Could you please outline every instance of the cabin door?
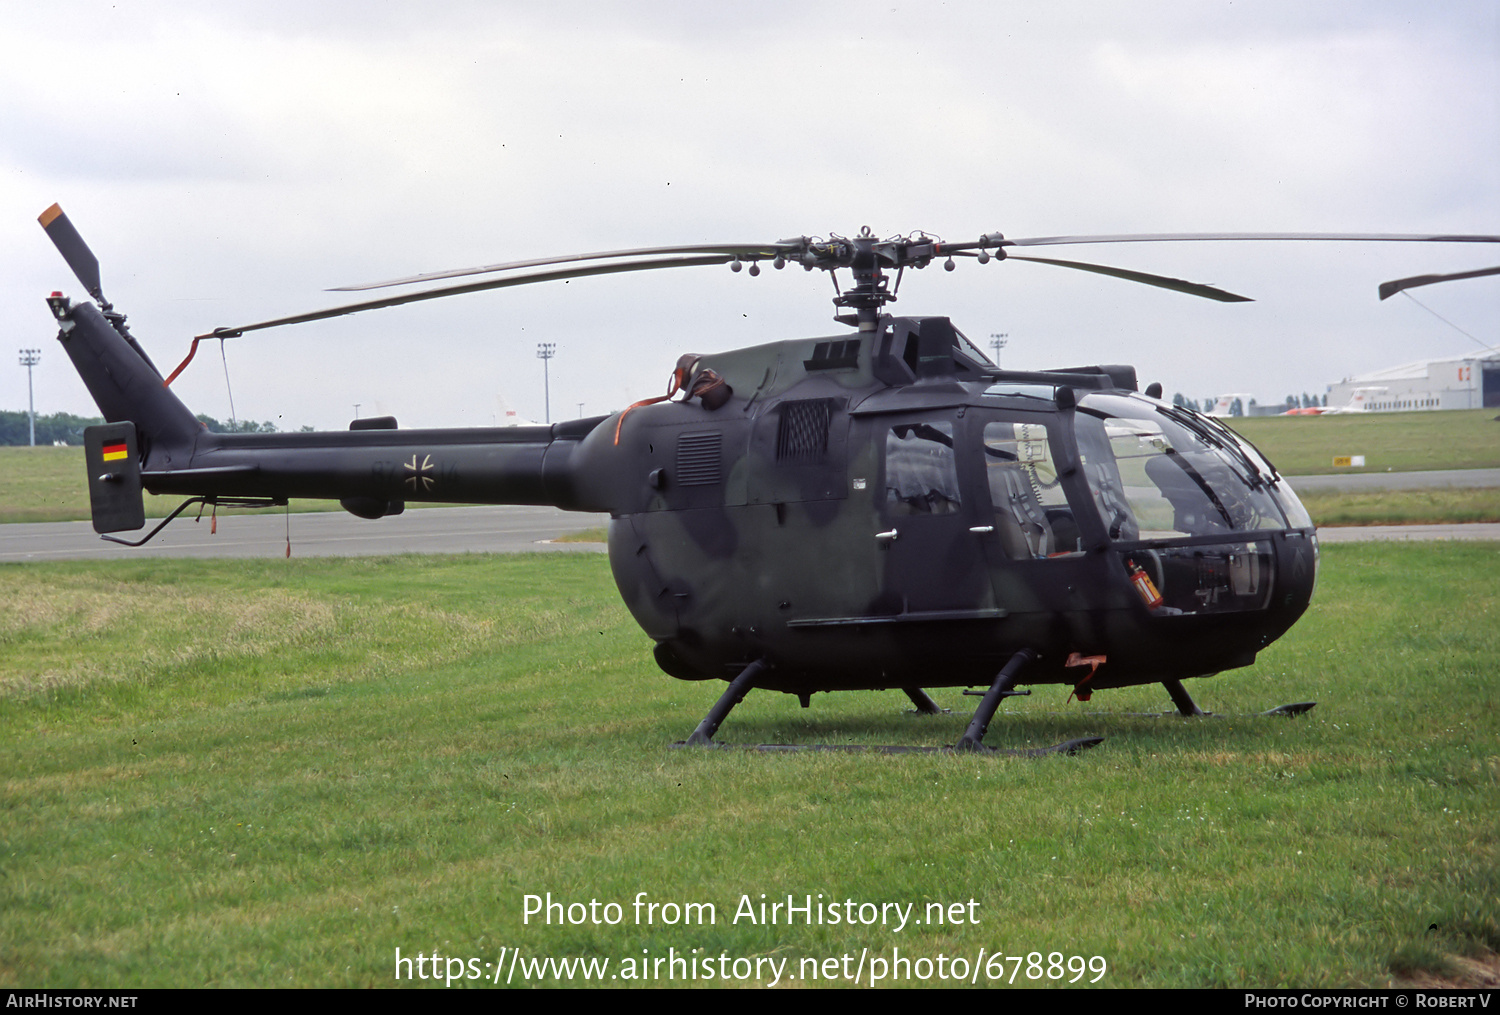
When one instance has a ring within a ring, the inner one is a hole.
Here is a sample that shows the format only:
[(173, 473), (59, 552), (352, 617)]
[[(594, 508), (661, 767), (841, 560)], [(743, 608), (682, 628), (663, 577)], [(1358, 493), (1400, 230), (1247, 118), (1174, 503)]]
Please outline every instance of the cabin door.
[(880, 509), (880, 531), (874, 534), (882, 578), (879, 593), (871, 608), (871, 614), (936, 620), (982, 619), (998, 615), (981, 539), (989, 505), (982, 489), (983, 476), (974, 442), (965, 439), (967, 422), (962, 417), (948, 420), (891, 420), (885, 424), (884, 443), (883, 496)]

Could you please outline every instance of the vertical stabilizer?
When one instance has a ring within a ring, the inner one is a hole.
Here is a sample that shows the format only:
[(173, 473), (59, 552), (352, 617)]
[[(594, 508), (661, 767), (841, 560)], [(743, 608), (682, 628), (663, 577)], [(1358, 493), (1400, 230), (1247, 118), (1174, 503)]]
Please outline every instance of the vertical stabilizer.
[(104, 314), (91, 303), (72, 304), (59, 293), (47, 300), (60, 327), (59, 340), (107, 422), (134, 422), (142, 461), (159, 452), (168, 456), (162, 467), (174, 459), (184, 464), (203, 429), (190, 410), (165, 387), (158, 372), (126, 339)]

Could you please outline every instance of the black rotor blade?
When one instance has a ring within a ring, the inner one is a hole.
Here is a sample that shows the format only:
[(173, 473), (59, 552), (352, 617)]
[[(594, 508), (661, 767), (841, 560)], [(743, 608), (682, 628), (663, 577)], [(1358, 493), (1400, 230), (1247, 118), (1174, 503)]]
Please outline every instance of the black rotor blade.
[(40, 223), (81, 284), (100, 304), (105, 303), (102, 293), (98, 260), (58, 204), (54, 203), (38, 217)]
[(232, 328), (217, 328), (194, 339), (237, 337), (247, 332), (332, 318), (364, 311), (491, 289), (595, 275), (677, 267), (723, 264), (733, 260), (733, 255), (720, 254), (709, 256), (653, 259), (566, 269), (523, 276), (515, 276), (429, 290), (349, 304), (320, 311), (280, 318)]
[(773, 258), (779, 253), (783, 254), (797, 248), (795, 243), (777, 244), (710, 244), (640, 248), (559, 256), (501, 263), (490, 265), (421, 274), (385, 281), (336, 287), (327, 291), (359, 291), (432, 281), (448, 278), (591, 260), (670, 255), (675, 254), (723, 254), (725, 262), (737, 257), (756, 258)]
[[(981, 248), (1100, 243), (1197, 241), (1295, 240), (1350, 241), (1465, 242), (1500, 242), (1500, 236), (1439, 234), (1251, 233), (1173, 233), (1058, 236), (1007, 239), (999, 234), (987, 234), (976, 241), (957, 243), (932, 242), (932, 257), (940, 253), (960, 253)], [(384, 281), (336, 287), (328, 291), (360, 291), (433, 281), (443, 279), (586, 261), (685, 254), (690, 255), (724, 254), (727, 258), (770, 259), (780, 255), (791, 258), (807, 250), (811, 241), (803, 237), (769, 244), (701, 244), (625, 249), (532, 259), (420, 274)]]
[(1500, 235), (1442, 234), (1281, 233), (1168, 233), (1164, 234), (1131, 234), (1034, 237), (1002, 240), (1000, 246), (1027, 246), (1098, 243), (1204, 241), (1371, 241), (1394, 242), (1452, 242), (1493, 243), (1500, 242)]
[(1407, 289), (1448, 281), (1495, 275), (1500, 274), (1500, 266), (1476, 270), (1445, 274), (1427, 274), (1381, 283), (1378, 288), (1379, 297), (1382, 301), (1395, 294)]
[(1082, 270), (1119, 278), (1223, 302), (1251, 302), (1251, 298), (1238, 295), (1211, 286), (1163, 276), (1090, 263), (1046, 258), (1011, 255), (1006, 260), (1030, 261)]

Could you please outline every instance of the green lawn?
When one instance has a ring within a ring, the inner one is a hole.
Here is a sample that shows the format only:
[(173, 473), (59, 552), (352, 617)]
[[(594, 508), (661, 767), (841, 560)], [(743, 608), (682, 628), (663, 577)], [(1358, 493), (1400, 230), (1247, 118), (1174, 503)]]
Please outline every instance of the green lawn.
[[(1417, 471), (1500, 467), (1500, 411), (1492, 409), (1456, 411), (1371, 413), (1292, 417), (1261, 417), (1224, 420), (1258, 447), (1282, 474), (1292, 476), (1342, 472)], [(1338, 469), (1333, 464), (1334, 457), (1364, 455), (1366, 463), (1362, 469)]]
[[(0, 489), (0, 523), (73, 521), (90, 519), (90, 510), (83, 447), (0, 447), (0, 474), (6, 478)], [(171, 513), (185, 498), (178, 496), (155, 496), (148, 493), (144, 497), (146, 518), (161, 518)], [(343, 511), (336, 501), (316, 500), (295, 500), (290, 509), (299, 512)], [(407, 507), (441, 507), (450, 505), (411, 501)], [(221, 509), (219, 514), (235, 514), (241, 509)]]
[[(1304, 718), (1147, 719), (1120, 714), (1169, 706), (1159, 687), (1100, 692), (1087, 704), (1045, 687), (997, 716), (988, 741), (1017, 747), (1100, 733), (1106, 743), (1081, 757), (1028, 760), (950, 756), (674, 750), (723, 687), (666, 678), (612, 590), (605, 559), (591, 555), (20, 565), (1, 568), (8, 608), (0, 612), (0, 983), (26, 987), (393, 985), (397, 955), (473, 959), (482, 974), (546, 957), (610, 960), (605, 975), (649, 971), (654, 960), (724, 958), (730, 983), (770, 982), (774, 962), (793, 986), (883, 960), (889, 982), (937, 984), (956, 956), (985, 980), (980, 954), (1038, 958), (1000, 964), (1027, 984), (1103, 959), (1102, 986), (1375, 986), (1500, 946), (1500, 720), (1494, 676), (1500, 656), (1500, 544), (1327, 546), (1311, 613), (1249, 669), (1189, 684), (1203, 706), (1233, 716), (1295, 699), (1322, 702)], [(726, 741), (939, 744), (958, 739), (974, 699), (935, 690), (952, 715), (912, 718), (900, 692), (818, 695), (808, 711), (784, 694), (752, 693), (719, 734)], [(940, 911), (955, 923), (766, 925), (732, 917), (765, 899), (910, 905), (917, 920)], [(713, 925), (636, 923), (637, 900), (715, 906)], [(550, 894), (584, 922), (526, 917), (527, 897)], [(620, 904), (619, 923), (590, 922), (589, 902)]]
[(31, 522), (89, 519), (89, 502), (83, 447), (0, 447), (0, 474), (6, 478), (0, 489), (0, 522)]
[(1444, 488), (1343, 492), (1321, 491), (1300, 493), (1299, 497), (1318, 526), (1342, 526), (1500, 522), (1500, 487), (1484, 488)]

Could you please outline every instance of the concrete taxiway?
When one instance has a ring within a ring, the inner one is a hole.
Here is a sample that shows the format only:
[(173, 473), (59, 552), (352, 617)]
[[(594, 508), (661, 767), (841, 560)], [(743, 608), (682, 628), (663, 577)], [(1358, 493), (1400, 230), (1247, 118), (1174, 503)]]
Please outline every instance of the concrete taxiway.
[[(293, 556), (359, 556), (413, 553), (482, 553), (603, 551), (603, 543), (552, 543), (560, 535), (606, 524), (609, 516), (566, 512), (547, 506), (483, 506), (411, 509), (397, 516), (370, 521), (341, 512), (290, 513), (274, 510), (219, 517), (215, 534), (207, 515), (197, 522), (186, 512), (143, 547), (133, 548), (100, 539), (89, 522), (0, 524), (0, 561), (90, 560), (148, 555), (172, 558), (257, 558), (285, 556), (289, 540)], [(158, 522), (152, 518), (143, 531), (119, 534), (141, 539)]]

